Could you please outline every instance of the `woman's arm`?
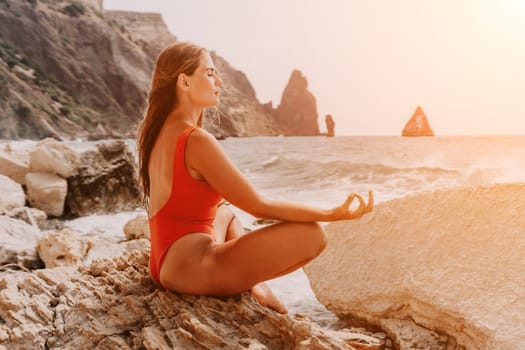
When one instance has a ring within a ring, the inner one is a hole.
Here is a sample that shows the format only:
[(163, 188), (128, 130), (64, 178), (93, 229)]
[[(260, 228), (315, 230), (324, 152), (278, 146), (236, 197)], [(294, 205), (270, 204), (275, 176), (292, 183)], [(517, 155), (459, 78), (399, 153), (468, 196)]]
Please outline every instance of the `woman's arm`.
[[(331, 209), (321, 209), (283, 201), (271, 200), (262, 196), (232, 162), (225, 153), (220, 145), (212, 135), (201, 129), (196, 129), (190, 135), (187, 141), (186, 164), (204, 177), (208, 184), (228, 201), (239, 208), (257, 217), (287, 221), (306, 222), (348, 220), (359, 218), (373, 209), (373, 195), (370, 191), (368, 205), (361, 196), (356, 194), (351, 194), (343, 204)], [(351, 203), (356, 199), (360, 202), (359, 208), (355, 210), (350, 210)]]

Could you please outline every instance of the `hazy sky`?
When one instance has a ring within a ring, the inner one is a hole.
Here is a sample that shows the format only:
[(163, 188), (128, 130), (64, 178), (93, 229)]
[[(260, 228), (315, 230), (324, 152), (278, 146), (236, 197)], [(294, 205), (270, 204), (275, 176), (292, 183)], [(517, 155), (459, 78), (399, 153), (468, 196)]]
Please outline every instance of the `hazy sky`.
[(215, 51), (238, 69), (246, 73), (261, 102), (271, 101), (276, 106), (293, 69), (300, 69), (309, 81), (309, 89), (316, 97), (321, 129), (324, 130), (324, 115), (331, 113), (336, 121), (336, 133), (340, 135), (398, 135), (418, 105), (421, 105), (437, 135), (525, 134), (525, 0), (265, 0), (198, 0), (184, 1), (162, 0), (105, 0), (105, 8), (161, 13), (171, 32), (181, 40), (189, 40)]

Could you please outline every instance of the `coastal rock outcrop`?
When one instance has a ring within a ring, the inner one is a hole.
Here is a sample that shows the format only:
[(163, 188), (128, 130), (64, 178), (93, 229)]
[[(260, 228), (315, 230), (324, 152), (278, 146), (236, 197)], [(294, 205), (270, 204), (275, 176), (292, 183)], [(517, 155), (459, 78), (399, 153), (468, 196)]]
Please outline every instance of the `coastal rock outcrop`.
[(280, 126), (283, 131), (284, 135), (307, 136), (316, 136), (320, 134), (317, 120), (318, 116), (315, 97), (307, 89), (308, 84), (306, 79), (299, 70), (294, 70), (284, 91), (280, 103), (275, 112), (276, 118)]
[(134, 158), (124, 141), (114, 141), (96, 145), (98, 150), (88, 151), (81, 154), (80, 165), (76, 174), (68, 178), (68, 191), (66, 202), (68, 213), (74, 216), (83, 216), (96, 213), (116, 212), (126, 210), (133, 210), (141, 206), (141, 194), (138, 183), (136, 166)]
[[(88, 267), (43, 269), (30, 273), (22, 272), (0, 276), (0, 348), (19, 349), (39, 348), (54, 349), (229, 349), (289, 349), (304, 350), (337, 349), (363, 349), (367, 344), (354, 348), (332, 334), (328, 336), (305, 316), (297, 315), (293, 317), (276, 313), (260, 305), (247, 293), (236, 296), (219, 298), (181, 295), (155, 287), (148, 274), (148, 250), (141, 250), (108, 260), (96, 260)], [(366, 348), (379, 349), (375, 346)]]
[(424, 112), (419, 105), (416, 110), (412, 116), (406, 124), (402, 132), (402, 136), (408, 137), (423, 136), (434, 136), (434, 133), (432, 129)]
[(326, 128), (327, 130), (327, 135), (328, 137), (332, 137), (335, 136), (335, 123), (332, 116), (329, 114), (328, 113), (325, 117)]
[[(327, 248), (318, 259), (307, 265), (305, 270), (317, 297), (326, 307), (341, 317), (382, 328), (394, 339), (400, 349), (417, 349), (525, 350), (525, 334), (521, 331), (525, 326), (525, 299), (523, 295), (525, 256), (523, 252), (525, 248), (525, 184), (499, 184), (484, 187), (443, 190), (390, 201), (377, 205), (373, 212), (359, 220), (332, 223), (327, 226), (329, 240)], [(410, 345), (401, 346), (403, 339), (415, 329), (427, 332), (423, 348)]]

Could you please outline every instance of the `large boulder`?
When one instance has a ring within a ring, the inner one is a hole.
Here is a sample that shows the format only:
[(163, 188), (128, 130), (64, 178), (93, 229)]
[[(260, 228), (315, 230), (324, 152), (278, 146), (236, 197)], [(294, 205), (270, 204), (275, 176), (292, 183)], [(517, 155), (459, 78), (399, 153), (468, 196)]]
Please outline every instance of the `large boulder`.
[(134, 158), (123, 141), (114, 141), (106, 143), (98, 144), (96, 150), (81, 153), (81, 163), (76, 174), (68, 178), (68, 192), (66, 200), (68, 211), (74, 216), (85, 216), (90, 214), (99, 213), (117, 212), (137, 209), (141, 204), (141, 193), (138, 185), (136, 164)]
[(247, 293), (235, 296), (219, 298), (180, 295), (155, 287), (148, 274), (148, 250), (142, 250), (109, 260), (97, 260), (88, 267), (44, 269), (30, 273), (20, 273), (0, 278), (0, 348), (19, 349), (184, 349), (294, 349), (298, 350), (351, 349), (343, 340), (328, 335), (302, 315), (293, 317), (276, 313), (260, 305)]
[(0, 174), (2, 174), (9, 177), (16, 182), (20, 184), (25, 184), (25, 177), (28, 171), (29, 167), (29, 156), (27, 152), (21, 151), (16, 152), (11, 150), (10, 145), (5, 148), (0, 150)]
[[(373, 212), (359, 220), (338, 222), (327, 225), (329, 241), (327, 248), (320, 257), (305, 268), (315, 294), (326, 307), (341, 317), (383, 328), (400, 344), (399, 338), (413, 320), (418, 328), (434, 331), (443, 347), (426, 346), (422, 348), (442, 349), (455, 348), (454, 344), (465, 349), (518, 350), (525, 348), (525, 302), (523, 295), (525, 276), (525, 184), (501, 184), (486, 187), (443, 190), (395, 200), (377, 205)], [(416, 349), (410, 346), (399, 349)]]
[(63, 178), (54, 174), (48, 173), (34, 173), (30, 172), (26, 176), (27, 195), (29, 203), (34, 207), (43, 211), (48, 215), (58, 217), (63, 215), (65, 201), (67, 193), (67, 181)]
[(316, 136), (320, 134), (317, 120), (318, 116), (315, 98), (311, 92), (307, 90), (307, 80), (299, 70), (294, 70), (286, 87), (283, 93), (280, 104), (275, 112), (278, 123), (285, 135), (304, 136)]
[[(36, 249), (37, 241), (42, 236), (39, 229), (22, 221), (10, 218), (4, 215), (0, 215), (0, 266), (13, 264), (30, 269), (34, 269), (43, 267), (43, 263), (39, 257)], [(0, 290), (3, 288), (0, 285)]]
[(45, 172), (55, 174), (60, 176), (66, 178), (75, 174), (80, 161), (80, 157), (78, 153), (63, 143), (51, 138), (46, 138), (35, 145), (34, 149), (30, 151), (30, 172)]
[(21, 185), (8, 177), (0, 174), (0, 215), (4, 214), (13, 209), (23, 207), (25, 204), (25, 194)]
[(402, 132), (402, 136), (406, 137), (427, 136), (434, 136), (434, 133), (432, 129), (424, 112), (419, 105), (416, 110), (412, 116), (406, 124)]

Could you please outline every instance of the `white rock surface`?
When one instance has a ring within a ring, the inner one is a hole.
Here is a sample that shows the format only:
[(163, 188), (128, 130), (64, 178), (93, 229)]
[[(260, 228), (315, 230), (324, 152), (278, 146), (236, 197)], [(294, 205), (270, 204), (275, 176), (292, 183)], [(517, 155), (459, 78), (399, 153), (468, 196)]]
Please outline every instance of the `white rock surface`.
[(326, 226), (330, 242), (321, 256), (305, 268), (316, 296), (329, 309), (340, 316), (356, 319), (390, 330), (403, 327), (393, 326), (391, 320), (412, 320), (420, 326), (445, 335), (467, 349), (516, 350), (525, 349), (525, 294), (525, 184), (501, 184), (487, 187), (447, 190), (395, 200), (377, 205), (373, 212), (359, 220), (332, 223)]
[(6, 213), (11, 210), (17, 208), (23, 207), (25, 204), (25, 194), (21, 185), (10, 178), (4, 175), (0, 175), (0, 215)]
[(2, 214), (0, 218), (0, 266), (8, 264), (17, 264), (29, 268), (40, 268), (42, 263), (37, 253), (36, 246), (41, 234), (39, 230), (33, 226), (29, 225), (22, 221), (10, 218)]
[(76, 171), (80, 163), (80, 157), (78, 153), (66, 145), (52, 138), (46, 138), (36, 144), (34, 149), (30, 153), (30, 172), (40, 172), (56, 174), (64, 178), (72, 176)]
[(28, 173), (26, 177), (27, 193), (29, 203), (34, 207), (42, 210), (51, 216), (61, 216), (63, 213), (66, 195), (67, 195), (67, 181), (64, 179), (56, 175), (48, 173)]

